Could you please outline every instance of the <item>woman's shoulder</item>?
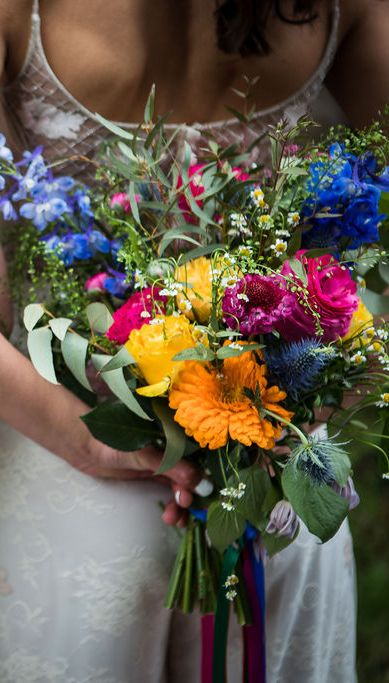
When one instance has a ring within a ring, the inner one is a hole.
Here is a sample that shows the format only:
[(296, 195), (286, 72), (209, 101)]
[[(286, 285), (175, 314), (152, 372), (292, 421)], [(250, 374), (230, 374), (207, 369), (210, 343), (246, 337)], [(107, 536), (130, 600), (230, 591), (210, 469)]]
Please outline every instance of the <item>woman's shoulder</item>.
[(361, 26), (364, 22), (372, 16), (381, 15), (388, 15), (389, 11), (389, 0), (339, 0), (340, 11), (339, 34), (340, 42), (351, 32), (357, 27)]

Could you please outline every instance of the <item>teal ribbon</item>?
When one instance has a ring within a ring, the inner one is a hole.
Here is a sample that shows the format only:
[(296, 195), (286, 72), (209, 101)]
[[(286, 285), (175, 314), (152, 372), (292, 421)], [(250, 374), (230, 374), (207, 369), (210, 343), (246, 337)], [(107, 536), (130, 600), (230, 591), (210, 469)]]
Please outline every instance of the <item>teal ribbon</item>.
[(241, 552), (241, 546), (230, 545), (224, 553), (220, 579), (215, 617), (213, 665), (213, 683), (225, 683), (226, 677), (226, 657), (230, 606), (230, 602), (226, 597), (226, 589), (224, 585), (227, 579), (234, 571)]

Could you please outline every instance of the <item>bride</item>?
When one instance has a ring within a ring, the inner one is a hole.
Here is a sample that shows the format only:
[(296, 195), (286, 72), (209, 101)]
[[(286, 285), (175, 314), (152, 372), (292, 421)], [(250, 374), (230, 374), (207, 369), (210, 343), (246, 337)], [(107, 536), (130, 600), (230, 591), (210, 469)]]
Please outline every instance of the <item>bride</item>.
[[(51, 385), (36, 374), (28, 360), (1, 335), (0, 394), (0, 680), (4, 683), (167, 683), (199, 681), (197, 620), (173, 614), (163, 608), (164, 591), (175, 548), (175, 533), (160, 521), (158, 501), (167, 502), (163, 518), (167, 525), (185, 525), (185, 507), (189, 506), (201, 476), (187, 463), (179, 463), (167, 478), (175, 497), (169, 501), (169, 486), (151, 480), (162, 455), (150, 447), (133, 453), (115, 452), (92, 438), (79, 418), (88, 408), (62, 387)], [(143, 119), (143, 108), (152, 83), (157, 83), (159, 113), (172, 110), (171, 123), (187, 122), (187, 136), (194, 148), (208, 128), (220, 142), (244, 143), (242, 125), (225, 117), (225, 105), (242, 106), (232, 88), (241, 89), (242, 75), (259, 78), (251, 93), (256, 111), (252, 125), (255, 136), (283, 116), (292, 121), (313, 106), (326, 82), (325, 118), (335, 120), (340, 111), (352, 125), (364, 125), (385, 105), (389, 91), (388, 0), (186, 0), (110, 0), (40, 0), (0, 0), (0, 44), (2, 71), (3, 131), (10, 131), (18, 148), (31, 148), (43, 143), (46, 157), (90, 156), (107, 134), (93, 112), (115, 121), (134, 122)], [(353, 683), (355, 679), (355, 614), (353, 553), (347, 523), (330, 542), (321, 547), (305, 530), (294, 544), (266, 564), (267, 601), (268, 683)], [(3, 287), (0, 296), (2, 326), (11, 329), (11, 304)], [(232, 646), (231, 683), (239, 680), (239, 663)], [(6, 266), (1, 256), (0, 269), (5, 282)]]

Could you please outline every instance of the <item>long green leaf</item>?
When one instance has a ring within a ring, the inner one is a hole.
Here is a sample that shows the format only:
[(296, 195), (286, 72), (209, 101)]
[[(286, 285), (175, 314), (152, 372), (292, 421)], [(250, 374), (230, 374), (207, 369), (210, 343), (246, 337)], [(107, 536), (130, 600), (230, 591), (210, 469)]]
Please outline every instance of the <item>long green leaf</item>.
[(203, 246), (189, 251), (181, 255), (179, 261), (179, 265), (183, 265), (187, 262), (202, 256), (210, 254), (217, 250), (223, 250), (227, 246), (224, 244), (213, 243), (213, 244)]
[(134, 135), (127, 130), (120, 127), (120, 126), (96, 113), (95, 115), (97, 119), (102, 125), (113, 133), (120, 138), (130, 140), (134, 140)]
[(184, 430), (174, 421), (174, 413), (169, 407), (166, 400), (153, 399), (152, 403), (153, 409), (162, 425), (166, 440), (166, 445), (163, 460), (158, 470), (159, 475), (169, 470), (177, 464), (181, 460), (184, 455), (186, 443), (186, 438)]

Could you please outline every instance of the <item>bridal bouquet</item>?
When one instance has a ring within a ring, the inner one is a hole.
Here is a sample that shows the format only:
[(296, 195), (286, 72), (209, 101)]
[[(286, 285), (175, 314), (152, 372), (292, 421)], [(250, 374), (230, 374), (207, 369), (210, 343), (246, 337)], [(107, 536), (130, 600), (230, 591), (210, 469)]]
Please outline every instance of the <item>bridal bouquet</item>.
[[(215, 624), (204, 618), (205, 650), (213, 644), (214, 654), (204, 654), (204, 680), (213, 666), (213, 681), (223, 681), (229, 607), (233, 603), (240, 625), (254, 624), (245, 630), (248, 681), (264, 680), (264, 638), (263, 557), (281, 551), (296, 539), (301, 522), (324, 543), (333, 536), (358, 499), (351, 477), (353, 440), (370, 441), (362, 413), (371, 406), (376, 410), (372, 447), (380, 452), (388, 478), (388, 451), (374, 437), (389, 438), (389, 325), (381, 316), (389, 311), (387, 299), (380, 294), (389, 283), (388, 260), (389, 169), (385, 161), (389, 143), (377, 123), (362, 133), (340, 130), (323, 142), (308, 146), (300, 141), (306, 122), (288, 130), (282, 123), (268, 133), (271, 160), (266, 166), (255, 163), (255, 144), (244, 153), (220, 147), (210, 136), (195, 153), (187, 142), (177, 143), (177, 133), (167, 139), (162, 119), (152, 123), (152, 98), (146, 108), (145, 123), (133, 134), (105, 121), (114, 137), (100, 153), (95, 184), (88, 189), (46, 164), (39, 149), (15, 165), (3, 139), (1, 149), (4, 191), (0, 207), (5, 218), (25, 222), (15, 255), (15, 282), (27, 271), (30, 275), (29, 296), (36, 299), (24, 309), (31, 359), (43, 376), (54, 382), (70, 371), (84, 390), (91, 392), (90, 365), (111, 391), (83, 419), (94, 436), (115, 448), (132, 451), (153, 443), (164, 450), (161, 474), (185, 457), (202, 467), (209, 479), (209, 496), (195, 499), (179, 547), (165, 604), (189, 612), (197, 606), (204, 615), (216, 613)], [(328, 431), (309, 432), (324, 408), (328, 413)]]

